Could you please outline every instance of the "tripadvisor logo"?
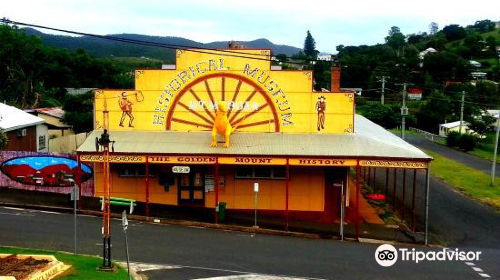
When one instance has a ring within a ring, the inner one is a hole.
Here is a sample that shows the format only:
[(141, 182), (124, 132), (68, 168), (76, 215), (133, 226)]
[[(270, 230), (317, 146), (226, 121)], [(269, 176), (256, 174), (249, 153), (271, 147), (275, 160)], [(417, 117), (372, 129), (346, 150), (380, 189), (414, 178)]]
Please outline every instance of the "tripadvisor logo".
[(431, 261), (478, 261), (482, 252), (478, 251), (468, 251), (470, 252), (460, 251), (457, 249), (453, 250), (445, 248), (438, 251), (419, 251), (414, 249), (402, 248), (397, 249), (393, 246), (388, 244), (384, 244), (379, 246), (375, 252), (375, 259), (380, 266), (387, 267), (394, 265), (398, 259), (398, 252), (401, 261), (411, 261), (417, 263), (424, 260)]
[(398, 253), (396, 249), (396, 248), (391, 245), (387, 244), (382, 244), (384, 245), (379, 246), (376, 251), (375, 254), (375, 259), (379, 265), (386, 267), (392, 266), (397, 260), (398, 258)]

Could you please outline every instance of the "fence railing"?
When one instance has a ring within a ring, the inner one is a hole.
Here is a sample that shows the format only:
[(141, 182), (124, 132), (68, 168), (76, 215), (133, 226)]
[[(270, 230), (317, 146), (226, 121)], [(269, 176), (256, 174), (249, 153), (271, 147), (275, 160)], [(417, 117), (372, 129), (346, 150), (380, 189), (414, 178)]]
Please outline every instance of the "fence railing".
[(425, 131), (417, 128), (409, 127), (409, 130), (415, 132), (419, 134), (423, 134), (426, 138), (434, 142), (438, 140), (444, 140), (447, 138), (436, 134)]

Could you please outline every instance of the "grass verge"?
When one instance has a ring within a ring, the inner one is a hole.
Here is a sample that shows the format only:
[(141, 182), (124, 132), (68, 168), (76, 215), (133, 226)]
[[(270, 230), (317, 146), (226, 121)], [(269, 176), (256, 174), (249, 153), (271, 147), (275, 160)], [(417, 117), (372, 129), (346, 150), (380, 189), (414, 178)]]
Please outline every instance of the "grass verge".
[(0, 253), (5, 254), (43, 254), (54, 255), (59, 261), (72, 266), (67, 272), (56, 279), (61, 280), (100, 279), (101, 280), (123, 279), (124, 280), (128, 279), (127, 272), (122, 268), (115, 265), (118, 271), (114, 272), (108, 272), (98, 271), (97, 269), (102, 263), (102, 259), (97, 257), (77, 255), (55, 251), (32, 249), (28, 249), (13, 247), (0, 247)]
[(426, 153), (434, 158), (434, 160), (431, 164), (431, 173), (433, 176), (441, 179), (451, 186), (456, 188), (466, 194), (484, 203), (500, 209), (500, 179), (497, 178), (493, 186), (490, 186), (490, 177), (489, 175), (466, 166), (432, 152), (426, 150), (425, 153)]

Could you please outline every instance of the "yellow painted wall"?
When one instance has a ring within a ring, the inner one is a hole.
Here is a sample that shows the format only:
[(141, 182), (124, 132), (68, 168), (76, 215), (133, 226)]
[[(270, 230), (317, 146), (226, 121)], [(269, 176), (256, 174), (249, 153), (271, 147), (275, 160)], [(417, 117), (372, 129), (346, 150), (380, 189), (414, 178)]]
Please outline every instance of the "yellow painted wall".
[[(227, 209), (254, 209), (254, 196), (253, 187), (255, 182), (259, 182), (260, 186), (258, 197), (258, 203), (259, 209), (272, 210), (285, 210), (285, 197), (286, 191), (285, 180), (234, 179), (234, 168), (230, 166), (223, 166), (220, 175), (225, 177), (225, 187), (219, 189), (219, 202), (227, 202)], [(324, 211), (324, 174), (322, 169), (318, 168), (311, 168), (293, 167), (291, 170), (291, 178), (289, 188), (289, 210), (312, 211)], [(113, 170), (111, 179), (112, 189), (111, 197), (117, 197), (133, 199), (138, 201), (145, 202), (145, 179), (142, 177), (121, 177)], [(165, 192), (162, 186), (159, 185), (157, 176), (150, 179), (150, 202), (154, 203), (172, 205), (178, 205), (178, 192), (177, 185), (170, 187), (169, 192)], [(96, 164), (94, 169), (95, 179), (95, 197), (103, 196), (102, 179), (102, 164)], [(213, 208), (215, 204), (215, 192), (205, 193), (205, 206), (208, 208)]]
[[(259, 183), (258, 204), (259, 209), (274, 210), (285, 210), (286, 201), (285, 198), (286, 191), (285, 180), (240, 179), (234, 179), (234, 169), (227, 165), (224, 172), (220, 172), (225, 176), (226, 187), (219, 189), (219, 202), (227, 202), (227, 209), (254, 209), (254, 194), (253, 190), (255, 181)], [(292, 168), (289, 189), (289, 210), (314, 211), (324, 211), (324, 175), (322, 169), (306, 168)], [(205, 200), (206, 207), (215, 207), (215, 192), (206, 193)]]
[[(121, 177), (117, 174), (116, 170), (112, 168), (111, 177), (112, 192), (111, 196), (125, 198), (134, 199), (138, 201), (145, 202), (146, 196), (146, 191), (145, 193), (146, 186), (144, 177)], [(171, 186), (168, 192), (164, 192), (164, 187), (158, 184), (158, 177), (152, 177), (149, 179), (150, 193), (150, 203), (154, 203), (172, 205), (177, 205), (177, 186)], [(102, 164), (95, 164), (94, 174), (95, 194), (96, 197), (103, 196), (103, 181)]]
[[(241, 111), (232, 121), (232, 124), (239, 120), (238, 131), (273, 132), (277, 127), (268, 121), (278, 120), (280, 131), (292, 133), (318, 133), (317, 127), (318, 116), (316, 105), (320, 96), (326, 97), (326, 107), (324, 128), (319, 133), (353, 133), (353, 119), (354, 95), (350, 93), (317, 93), (312, 91), (313, 76), (311, 71), (291, 71), (285, 70), (271, 71), (269, 61), (257, 60), (250, 57), (269, 59), (270, 50), (237, 50), (246, 58), (225, 56), (223, 51), (215, 51), (211, 54), (199, 53), (191, 51), (177, 51), (176, 70), (136, 70), (135, 75), (135, 89), (125, 91), (119, 90), (104, 90), (96, 91), (95, 102), (96, 106), (95, 117), (95, 128), (103, 127), (102, 112), (105, 105), (109, 111), (109, 129), (114, 130), (155, 130), (160, 131), (168, 129), (177, 131), (198, 130), (209, 130), (213, 122), (210, 116), (215, 110), (212, 101), (226, 100), (229, 107), (234, 106), (229, 118), (235, 115), (241, 105)], [(125, 102), (121, 96), (125, 92), (127, 102), (131, 102), (134, 128), (128, 127), (130, 117), (126, 116), (122, 127), (118, 125), (123, 114), (118, 102)], [(246, 127), (249, 124), (263, 123), (262, 124)], [(175, 103), (176, 97), (180, 103)], [(194, 94), (187, 90), (192, 89)], [(252, 95), (253, 90), (258, 91)], [(197, 126), (193, 124), (206, 124)], [(234, 97), (235, 103), (231, 103)], [(171, 114), (170, 123), (168, 118)]]

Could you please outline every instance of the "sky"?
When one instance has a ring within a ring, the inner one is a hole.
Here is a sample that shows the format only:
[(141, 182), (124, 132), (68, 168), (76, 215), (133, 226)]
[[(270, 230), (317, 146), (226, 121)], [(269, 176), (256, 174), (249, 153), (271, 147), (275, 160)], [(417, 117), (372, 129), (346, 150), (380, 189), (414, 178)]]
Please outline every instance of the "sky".
[(338, 45), (355, 45), (383, 43), (391, 26), (398, 26), (405, 35), (428, 31), (430, 22), (437, 22), (440, 29), (449, 24), (469, 25), (478, 20), (489, 19), (493, 21), (500, 21), (500, 0), (464, 1), (450, 1), (428, 0), (411, 1), (403, 0), (357, 1), (356, 0), (332, 1), (309, 0), (305, 1), (246, 0), (184, 0), (180, 1), (160, 0), (83, 0), (79, 1), (63, 0), (17, 0), (1, 2), (0, 17), (15, 21), (102, 35), (110, 34), (131, 33), (159, 36), (175, 36), (203, 42), (238, 40), (243, 41), (266, 38), (276, 44), (284, 44), (302, 48), (307, 30), (309, 29), (316, 42), (316, 49), (322, 52), (335, 53)]

